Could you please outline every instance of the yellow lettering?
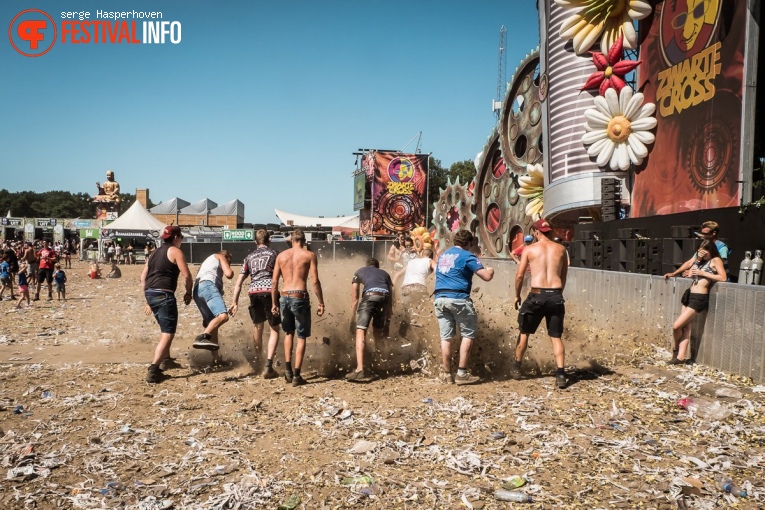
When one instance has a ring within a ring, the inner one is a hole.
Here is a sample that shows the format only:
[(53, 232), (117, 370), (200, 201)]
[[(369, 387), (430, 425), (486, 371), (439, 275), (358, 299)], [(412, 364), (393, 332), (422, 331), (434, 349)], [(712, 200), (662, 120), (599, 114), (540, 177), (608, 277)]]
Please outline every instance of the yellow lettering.
[(387, 183), (387, 191), (392, 194), (397, 195), (411, 195), (414, 190), (414, 183), (410, 182), (394, 182), (392, 181)]
[(667, 117), (691, 107), (700, 104), (713, 98), (715, 93), (714, 79), (721, 72), (720, 53), (721, 43), (719, 42), (714, 45), (683, 61), (672, 67), (660, 72), (658, 76), (658, 85), (656, 95), (657, 106), (662, 117)]

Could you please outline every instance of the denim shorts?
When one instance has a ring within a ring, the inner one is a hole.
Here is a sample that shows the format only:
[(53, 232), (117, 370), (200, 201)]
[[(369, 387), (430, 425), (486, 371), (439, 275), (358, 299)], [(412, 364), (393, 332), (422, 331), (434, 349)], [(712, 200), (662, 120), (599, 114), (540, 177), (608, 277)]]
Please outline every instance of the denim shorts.
[(280, 301), (280, 311), (282, 328), (285, 334), (291, 334), (297, 332), (297, 338), (307, 339), (311, 333), (311, 310), (309, 298), (297, 298), (281, 296)]
[(477, 317), (474, 305), (471, 299), (457, 299), (442, 297), (437, 297), (434, 302), (435, 312), (438, 321), (440, 336), (442, 341), (448, 341), (456, 335), (456, 324), (459, 324), (461, 336), (464, 338), (475, 339), (477, 330)]
[(390, 296), (382, 296), (365, 294), (362, 298), (357, 310), (356, 323), (356, 329), (367, 330), (371, 322), (375, 329), (380, 329), (384, 328), (386, 319), (385, 314), (385, 310)]
[(162, 333), (175, 334), (178, 321), (178, 311), (177, 304), (174, 293), (168, 291), (153, 289), (145, 290), (145, 295), (147, 302), (151, 309)]
[(227, 312), (227, 308), (220, 292), (213, 282), (208, 280), (196, 281), (193, 290), (193, 298), (202, 315), (203, 321), (203, 327), (206, 327), (216, 317)]

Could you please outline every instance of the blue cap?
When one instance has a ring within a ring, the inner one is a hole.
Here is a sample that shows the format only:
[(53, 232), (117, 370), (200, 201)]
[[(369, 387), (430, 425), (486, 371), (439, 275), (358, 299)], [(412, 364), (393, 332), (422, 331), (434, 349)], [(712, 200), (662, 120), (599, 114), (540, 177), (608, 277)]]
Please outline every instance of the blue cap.
[(530, 235), (526, 235), (524, 238), (524, 242), (531, 242), (533, 241), (533, 237)]

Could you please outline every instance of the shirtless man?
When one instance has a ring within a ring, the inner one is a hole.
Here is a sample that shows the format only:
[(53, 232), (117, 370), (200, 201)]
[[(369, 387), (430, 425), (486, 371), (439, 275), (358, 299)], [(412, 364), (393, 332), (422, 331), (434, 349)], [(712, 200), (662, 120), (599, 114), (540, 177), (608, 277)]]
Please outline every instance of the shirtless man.
[[(295, 229), (291, 236), (291, 248), (281, 253), (277, 256), (273, 274), (273, 283), (271, 288), (272, 314), (281, 316), (281, 323), (285, 336), (284, 344), (285, 352), (285, 381), (296, 386), (307, 384), (300, 374), (307, 339), (311, 332), (311, 312), (307, 284), (308, 276), (312, 279), (314, 292), (319, 300), (317, 315), (322, 317), (325, 308), (322, 289), (318, 274), (316, 254), (305, 248), (305, 235), (301, 229)], [(296, 331), (298, 339), (295, 355), (294, 371), (291, 363), (293, 342)], [(283, 290), (279, 291), (278, 284), (280, 277), (284, 279)]]
[(38, 262), (37, 256), (33, 244), (34, 243), (26, 242), (24, 250), (21, 259), (27, 263), (28, 267), (28, 282), (30, 287), (35, 287), (37, 282)]
[(405, 236), (403, 232), (399, 232), (390, 249), (387, 256), (387, 259), (396, 271), (404, 268), (400, 261), (402, 252), (404, 248), (405, 244)]
[[(557, 388), (564, 389), (567, 385), (564, 369), (565, 365), (565, 349), (561, 338), (563, 330), (565, 307), (562, 293), (565, 286), (568, 268), (565, 247), (553, 241), (550, 236), (552, 229), (546, 220), (540, 219), (533, 224), (532, 233), (537, 242), (524, 248), (515, 278), (515, 308), (520, 308), (518, 320), (520, 332), (517, 343), (514, 362), (510, 374), (513, 379), (521, 379), (520, 365), (527, 347), (529, 336), (535, 333), (542, 319), (546, 318), (546, 325), (552, 344), (557, 368), (556, 373)], [(531, 289), (527, 298), (522, 305), (520, 296), (527, 267), (531, 270)]]

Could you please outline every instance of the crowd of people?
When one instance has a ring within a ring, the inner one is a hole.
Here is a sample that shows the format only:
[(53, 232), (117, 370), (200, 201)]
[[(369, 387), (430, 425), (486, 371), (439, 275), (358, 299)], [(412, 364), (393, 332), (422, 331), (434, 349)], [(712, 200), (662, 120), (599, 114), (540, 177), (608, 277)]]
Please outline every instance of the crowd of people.
[[(39, 301), (41, 290), (47, 289), (47, 300), (52, 302), (54, 289), (59, 301), (66, 301), (66, 274), (64, 270), (72, 267), (71, 263), (72, 245), (69, 241), (52, 243), (44, 240), (39, 240), (34, 242), (6, 241), (2, 245), (0, 265), (0, 300), (7, 289), (11, 300), (15, 299), (14, 284), (19, 297), (16, 308), (21, 308), (22, 303), (26, 300), (27, 306), (31, 306), (31, 301)], [(34, 291), (34, 298), (30, 299), (30, 286)]]
[[(184, 304), (194, 300), (202, 316), (203, 331), (194, 339), (193, 348), (216, 352), (220, 349), (219, 329), (238, 312), (243, 285), (249, 276), (249, 315), (254, 325), (253, 342), (256, 352), (260, 352), (266, 322), (269, 330), (264, 379), (280, 377), (273, 365), (281, 331), (284, 331), (285, 381), (295, 386), (308, 384), (301, 374), (307, 339), (311, 336), (312, 314), (308, 288), (309, 278), (318, 303), (316, 315), (323, 316), (325, 307), (316, 254), (308, 249), (303, 231), (295, 228), (290, 237), (290, 248), (278, 254), (270, 246), (270, 234), (265, 230), (256, 231), (256, 248), (244, 259), (229, 306), (224, 299), (223, 278), (233, 279), (232, 255), (225, 250), (209, 256), (202, 264), (195, 279), (191, 274), (180, 246), (183, 236), (178, 226), (168, 226), (162, 234), (163, 245), (147, 259), (141, 278), (142, 286), (147, 301), (146, 314), (154, 316), (160, 328), (160, 337), (145, 380), (156, 384), (166, 378), (165, 370), (178, 365), (169, 353), (178, 322), (178, 306), (174, 294), (181, 276), (185, 286)], [(455, 233), (454, 246), (433, 257), (433, 249), (415, 249), (412, 240), (403, 236), (387, 256), (395, 271), (394, 276), (382, 269), (377, 259), (369, 258), (364, 266), (354, 273), (351, 283), (356, 365), (345, 378), (353, 383), (372, 380), (365, 368), (365, 344), (370, 327), (378, 334), (388, 336), (397, 280), (402, 280), (400, 298), (407, 306), (428, 299), (426, 278), (435, 272), (434, 312), (438, 322), (442, 359), (442, 381), (460, 385), (477, 383), (481, 379), (469, 372), (470, 357), (478, 326), (477, 314), (471, 295), (473, 275), (487, 282), (494, 278), (494, 269), (483, 265), (476, 255), (476, 239), (468, 230)], [(531, 274), (530, 298), (521, 306), (518, 298), (520, 333), (512, 377), (521, 378), (521, 361), (531, 334), (535, 332), (542, 319), (546, 319), (557, 366), (556, 381), (561, 389), (567, 385), (564, 372), (565, 354), (561, 338), (565, 309), (563, 297), (568, 264), (565, 248), (551, 238), (552, 229), (546, 221), (538, 220), (531, 229), (536, 243), (529, 244), (521, 255), (516, 290), (528, 268)], [(458, 363), (455, 371), (450, 361), (456, 349)]]

